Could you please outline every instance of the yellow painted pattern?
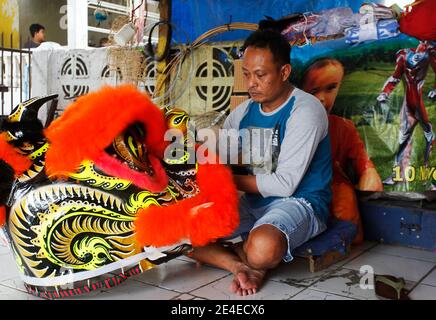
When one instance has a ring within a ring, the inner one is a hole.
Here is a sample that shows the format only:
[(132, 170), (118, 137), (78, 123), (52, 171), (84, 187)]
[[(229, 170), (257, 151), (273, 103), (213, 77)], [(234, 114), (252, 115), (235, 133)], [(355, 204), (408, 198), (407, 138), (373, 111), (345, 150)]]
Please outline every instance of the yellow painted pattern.
[(125, 190), (132, 184), (130, 181), (111, 176), (107, 176), (97, 173), (94, 168), (94, 164), (91, 160), (86, 160), (82, 162), (82, 163), (77, 173), (69, 173), (70, 178), (80, 181), (86, 182), (90, 185), (94, 187), (100, 187), (106, 190)]
[(48, 151), (49, 147), (49, 143), (45, 143), (44, 145), (37, 150), (32, 153), (29, 157), (31, 160), (35, 160), (36, 158), (40, 157), (45, 153)]
[(10, 34), (12, 33), (13, 48), (19, 48), (19, 9), (17, 0), (0, 0), (0, 35), (3, 31), (4, 35), (4, 41), (5, 47), (11, 47)]

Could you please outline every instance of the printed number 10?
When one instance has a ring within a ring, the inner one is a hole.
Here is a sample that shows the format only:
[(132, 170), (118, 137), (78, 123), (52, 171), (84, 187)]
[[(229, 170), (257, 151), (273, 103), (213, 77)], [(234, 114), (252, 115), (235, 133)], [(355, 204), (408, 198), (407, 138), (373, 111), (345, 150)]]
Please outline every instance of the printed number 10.
[[(416, 172), (415, 167), (411, 166), (407, 166), (404, 171), (404, 177), (407, 182), (411, 182), (415, 180), (416, 174)], [(402, 176), (401, 175), (401, 168), (398, 166), (397, 166), (393, 168), (394, 175), (393, 180), (395, 182), (403, 182), (404, 180)]]

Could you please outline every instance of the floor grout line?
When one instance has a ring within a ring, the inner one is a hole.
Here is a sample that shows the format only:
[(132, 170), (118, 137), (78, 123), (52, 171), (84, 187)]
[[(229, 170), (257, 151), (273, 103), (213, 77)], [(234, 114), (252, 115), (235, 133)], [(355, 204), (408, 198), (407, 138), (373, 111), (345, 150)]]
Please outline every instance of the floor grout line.
[(327, 291), (325, 291), (315, 288), (309, 288), (311, 287), (307, 288), (308, 289), (316, 291), (322, 293), (326, 293), (331, 294), (333, 295), (342, 297), (354, 300), (368, 300), (366, 299), (360, 299), (353, 297), (340, 294)]
[(148, 283), (143, 280), (139, 280), (131, 279), (134, 281), (139, 282), (143, 284), (149, 285), (162, 289), (169, 291), (173, 291), (173, 292), (182, 294), (186, 293), (187, 294), (191, 294), (190, 292), (194, 291), (213, 283), (222, 279), (230, 275), (232, 273), (229, 273), (225, 275), (220, 277), (215, 280), (211, 281), (189, 291), (179, 291), (175, 289), (171, 289), (163, 287), (157, 284)]
[[(214, 283), (219, 281), (229, 276), (230, 275), (232, 274), (230, 273), (228, 273), (228, 274), (217, 279), (211, 282), (201, 286), (195, 289), (191, 290), (185, 293), (192, 294), (190, 293), (196, 290), (200, 289)], [(198, 298), (202, 298), (204, 297), (200, 297)]]
[[(357, 258), (363, 254), (367, 252), (373, 248), (379, 245), (378, 243), (374, 243), (373, 245), (363, 250), (359, 250), (359, 253), (354, 257), (340, 265), (333, 268), (329, 271), (327, 271), (316, 280), (304, 289), (302, 291), (309, 288), (318, 283), (319, 283), (320, 280), (327, 276), (332, 274), (333, 273), (338, 271), (342, 268), (344, 268), (344, 266)], [(278, 281), (282, 283), (284, 282), (280, 281)], [(347, 260), (346, 258), (343, 260)], [(271, 281), (275, 281), (277, 280), (273, 280)], [(342, 262), (337, 262), (339, 263), (343, 262), (341, 261)], [(329, 267), (325, 268), (328, 269)]]
[[(132, 281), (138, 282), (142, 284), (143, 284), (157, 288), (176, 293), (180, 295), (186, 293), (188, 292), (186, 292), (178, 291), (174, 289), (170, 289), (168, 288), (162, 287), (158, 285), (150, 283), (148, 283), (144, 281), (132, 279)], [(109, 292), (108, 290), (107, 292)]]
[[(393, 254), (382, 252), (373, 251), (372, 253), (373, 253), (390, 256), (394, 257), (398, 257), (402, 258), (415, 260), (423, 262), (435, 263), (436, 265), (436, 253), (435, 256), (435, 260), (431, 260), (422, 258), (418, 258), (412, 257), (404, 256), (397, 254)], [(416, 250), (421, 250), (407, 247), (402, 247)], [(422, 250), (421, 251), (427, 252), (431, 252), (432, 251)]]
[(17, 288), (12, 287), (4, 284), (2, 283), (0, 283), (0, 286), (6, 288), (11, 289), (17, 291), (21, 293), (25, 293), (30, 295), (27, 291), (23, 291)]
[[(320, 271), (326, 271), (319, 276), (314, 278), (312, 283), (306, 285), (302, 284), (289, 284), (279, 279), (265, 279), (264, 286), (270, 282), (287, 284), (298, 291), (288, 296), (287, 301), (308, 290), (312, 290), (321, 293), (356, 300), (366, 300), (338, 293), (313, 287), (318, 284), (325, 278), (341, 270), (353, 271), (357, 272), (359, 271), (346, 266), (354, 261), (366, 253), (370, 252), (389, 257), (401, 258), (418, 262), (425, 262), (435, 264), (421, 278), (412, 285), (410, 292), (411, 294), (420, 284), (436, 288), (436, 285), (426, 284), (423, 283), (424, 279), (436, 270), (436, 266), (435, 262), (425, 259), (386, 253), (383, 252), (371, 251), (381, 244), (372, 242), (367, 248), (350, 252), (350, 256), (352, 253), (356, 256), (346, 258), (342, 261), (337, 262), (338, 265), (329, 267)], [(203, 297), (192, 293), (205, 287), (213, 285), (232, 275), (229, 271), (225, 274), (211, 281), (208, 280), (197, 287), (186, 291), (181, 291), (164, 287), (158, 284), (149, 283), (141, 279), (136, 279), (133, 277), (129, 280), (148, 286), (161, 289), (174, 294), (175, 296), (169, 299), (174, 300), (184, 295), (190, 295), (186, 298), (195, 299), (203, 299), (210, 300), (209, 298)], [(16, 277), (12, 277), (4, 279), (0, 282), (0, 287), (15, 290), (12, 292), (18, 292), (28, 294), (24, 289), (14, 286)], [(208, 268), (223, 271), (222, 269), (206, 264), (202, 265)], [(0, 259), (4, 259), (11, 253), (1, 253)], [(175, 258), (181, 261), (191, 264), (196, 262), (186, 260), (179, 258)], [(4, 282), (11, 281), (7, 284)], [(288, 272), (285, 272), (285, 277)]]
[(0, 286), (1, 284), (2, 286), (17, 290), (18, 291), (25, 293), (29, 294), (28, 293), (27, 290), (25, 288), (21, 289), (16, 287), (14, 287), (10, 285), (6, 284), (2, 282), (0, 282)]
[[(343, 268), (345, 264), (352, 261), (353, 260), (365, 252), (366, 251), (360, 251), (360, 253), (351, 259), (345, 262), (341, 265), (335, 267), (326, 272), (318, 277), (318, 279), (314, 280), (314, 282), (308, 285), (301, 284), (300, 286), (303, 287), (303, 290), (307, 289), (316, 284), (322, 279), (327, 276), (330, 275), (335, 272), (339, 271), (339, 269)], [(287, 283), (280, 280), (276, 280), (272, 279), (269, 281), (272, 281), (282, 283)], [(332, 266), (330, 266), (320, 271), (327, 270), (331, 267)], [(343, 259), (346, 260), (346, 259), (347, 258)]]
[(298, 292), (291, 296), (289, 297), (291, 298), (287, 299), (285, 300), (290, 300), (291, 299), (297, 295), (308, 289), (310, 287), (304, 287), (306, 288), (302, 288), (302, 290), (298, 291)]
[[(416, 282), (414, 286), (409, 290), (409, 294), (412, 293), (412, 292), (417, 286), (421, 284), (423, 280), (435, 270), (436, 270), (436, 264), (434, 267), (429, 270), (430, 271), (426, 273), (420, 280)], [(432, 286), (432, 287), (436, 287), (436, 286)]]

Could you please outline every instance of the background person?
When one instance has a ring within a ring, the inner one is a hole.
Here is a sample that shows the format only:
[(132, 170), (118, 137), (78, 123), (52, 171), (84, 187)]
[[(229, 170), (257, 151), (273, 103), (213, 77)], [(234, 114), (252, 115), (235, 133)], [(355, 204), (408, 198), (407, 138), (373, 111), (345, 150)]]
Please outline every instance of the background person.
[(39, 24), (35, 23), (30, 26), (29, 29), (31, 37), (24, 45), (24, 48), (35, 48), (39, 47), (40, 44), (45, 41), (45, 27)]

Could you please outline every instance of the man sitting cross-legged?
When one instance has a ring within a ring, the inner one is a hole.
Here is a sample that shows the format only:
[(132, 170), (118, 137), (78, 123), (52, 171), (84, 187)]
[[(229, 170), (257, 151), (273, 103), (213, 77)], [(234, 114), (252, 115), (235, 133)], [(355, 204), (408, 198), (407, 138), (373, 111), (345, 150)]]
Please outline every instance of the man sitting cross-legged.
[[(279, 264), (282, 259), (286, 262), (292, 261), (292, 250), (325, 230), (331, 197), (330, 185), (332, 173), (331, 153), (328, 132), (327, 112), (317, 98), (294, 87), (288, 80), (291, 72), (289, 43), (279, 34), (273, 31), (256, 31), (247, 38), (244, 44), (243, 67), (243, 74), (250, 98), (237, 107), (226, 119), (224, 129), (238, 130), (240, 138), (238, 159), (250, 159), (244, 167), (249, 174), (239, 174), (234, 171), (234, 180), (239, 190), (245, 192), (240, 201), (240, 225), (230, 238), (241, 236), (244, 243), (229, 248), (218, 243), (195, 248), (191, 256), (198, 261), (216, 266), (231, 271), (234, 275), (230, 290), (240, 295), (254, 294), (260, 288), (266, 272)], [(220, 136), (220, 143), (227, 143), (227, 136)]]

